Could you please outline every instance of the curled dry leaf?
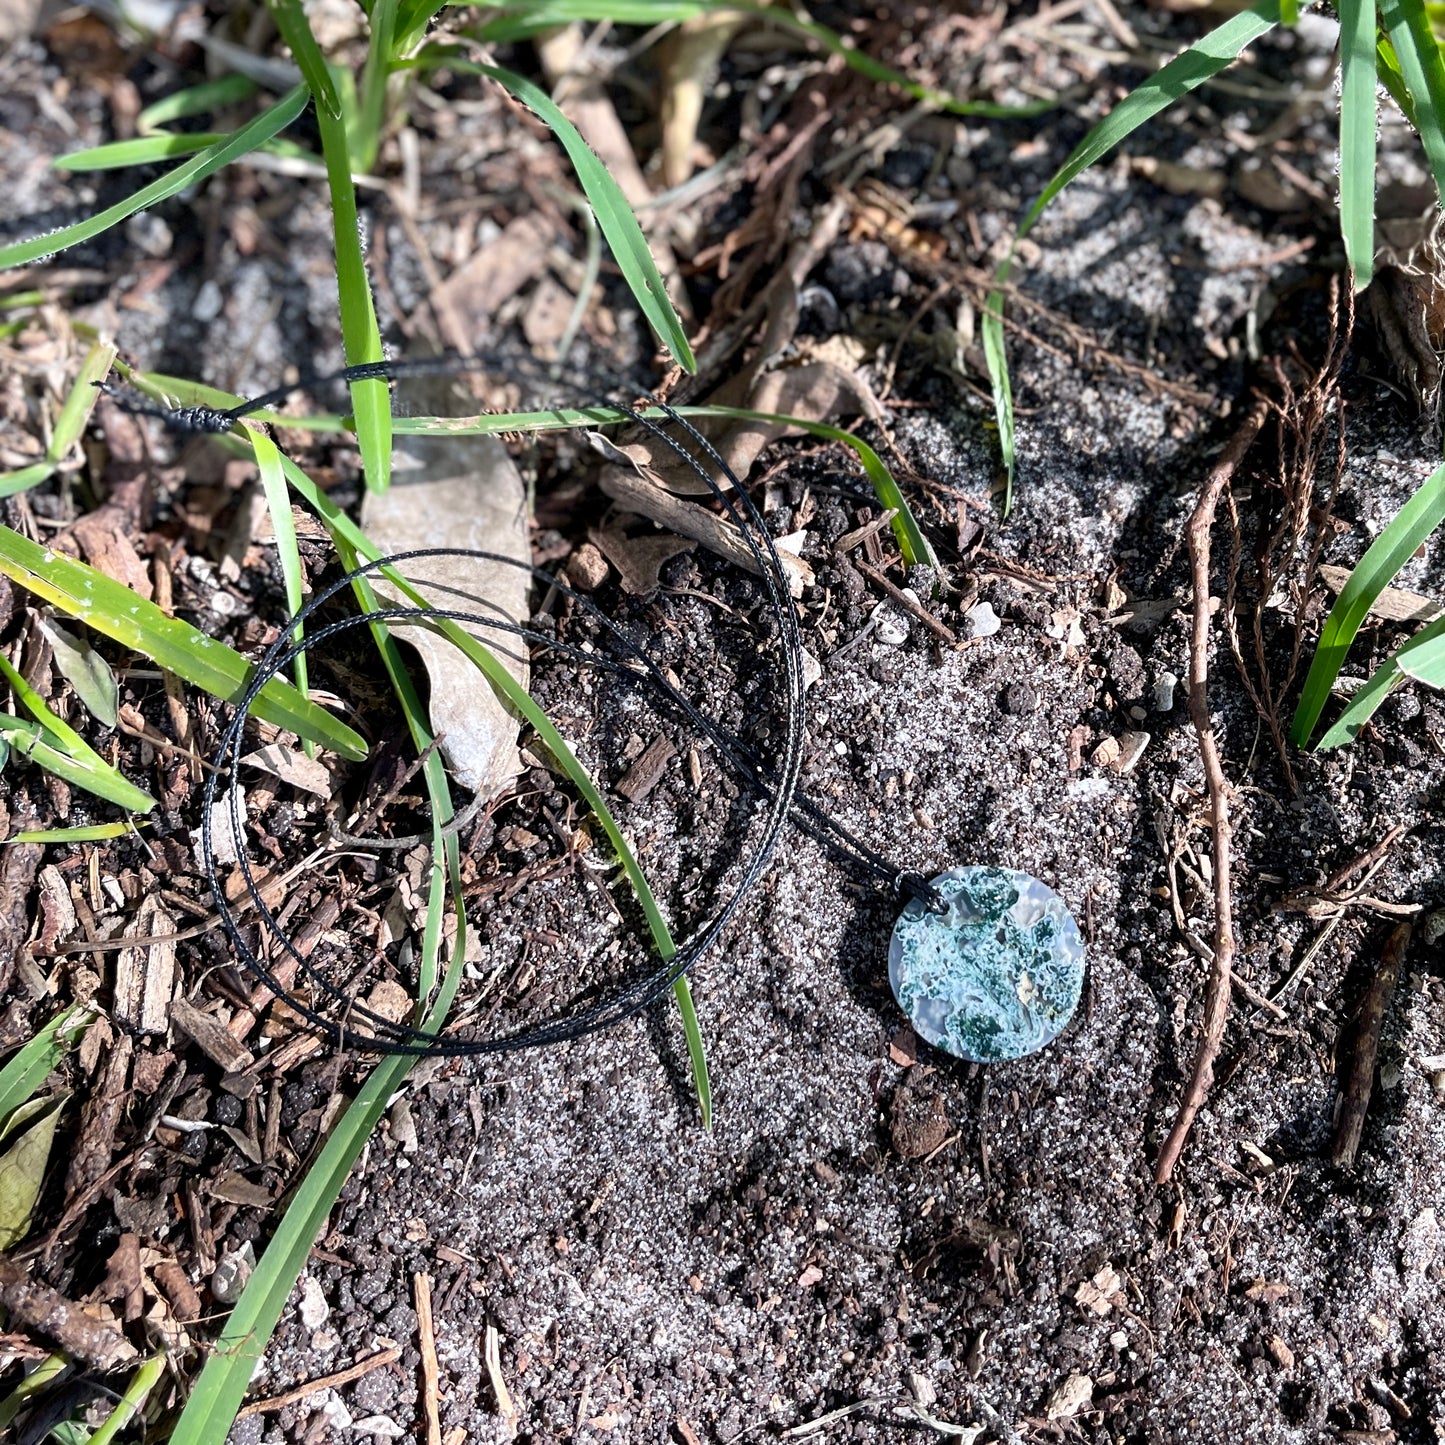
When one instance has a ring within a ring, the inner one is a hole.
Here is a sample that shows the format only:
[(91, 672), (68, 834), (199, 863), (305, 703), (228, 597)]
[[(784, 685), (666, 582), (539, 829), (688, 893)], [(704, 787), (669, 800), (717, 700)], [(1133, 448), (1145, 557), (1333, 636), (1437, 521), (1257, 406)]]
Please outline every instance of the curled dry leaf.
[(659, 534), (629, 537), (620, 525), (603, 530), (595, 530), (590, 533), (592, 541), (603, 556), (617, 568), (624, 591), (635, 596), (646, 596), (656, 591), (660, 584), (660, 569), (670, 558), (693, 549), (694, 542), (675, 536)]
[[(649, 518), (679, 535), (691, 538), (736, 565), (756, 575), (759, 569), (739, 530), (730, 522), (699, 504), (682, 500), (639, 470), (614, 466), (604, 468), (599, 477), (599, 485), (604, 492), (627, 509)], [(807, 561), (780, 546), (777, 551), (793, 597), (800, 597), (805, 587), (812, 584), (814, 575)]]
[(317, 759), (307, 757), (303, 752), (285, 747), (277, 742), (265, 745), (242, 758), (242, 763), (255, 767), (296, 788), (326, 799), (331, 797), (331, 775), (324, 765)]
[[(385, 554), (440, 547), (475, 549), (513, 558), (521, 567), (457, 555), (429, 558), (406, 564), (406, 575), (433, 606), (496, 615), (499, 621), (519, 626), (527, 621), (530, 580), (525, 497), (522, 479), (505, 448), (497, 440), (442, 437), (401, 439), (397, 452), (409, 458), (408, 470), (398, 461), (395, 484), (384, 494), (368, 494), (363, 504), (362, 527)], [(424, 625), (393, 625), (398, 638), (419, 652), (430, 681), (430, 719), (446, 759), (461, 786), (490, 796), (520, 772), (516, 720), (474, 664), (445, 638)], [(511, 634), (473, 623), (466, 629), (498, 656), (521, 685), (527, 686), (526, 649)], [(410, 602), (382, 579), (375, 580), (378, 595), (401, 606)]]

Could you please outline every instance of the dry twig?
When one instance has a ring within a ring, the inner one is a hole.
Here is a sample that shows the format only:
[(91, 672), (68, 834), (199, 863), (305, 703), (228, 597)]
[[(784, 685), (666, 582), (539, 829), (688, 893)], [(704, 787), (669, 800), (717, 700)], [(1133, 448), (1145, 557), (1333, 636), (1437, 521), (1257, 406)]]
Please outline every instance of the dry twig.
[(1375, 1065), (1385, 1013), (1397, 985), (1403, 959), (1411, 937), (1411, 925), (1403, 921), (1392, 929), (1382, 949), (1378, 965), (1360, 1005), (1352, 1060), (1341, 1101), (1332, 1151), (1333, 1163), (1349, 1167), (1353, 1165), (1358, 1151), (1371, 1093)]
[(413, 1275), (415, 1305), (418, 1323), (418, 1336), (423, 1378), (423, 1401), (425, 1413), (427, 1445), (441, 1445), (441, 1433), (439, 1416), (439, 1366), (436, 1348), (431, 1297), (431, 1279), (425, 1272), (418, 1272)]
[(1197, 735), (1210, 798), (1213, 841), (1215, 912), (1214, 958), (1206, 994), (1202, 1032), (1190, 1079), (1174, 1124), (1159, 1155), (1155, 1178), (1161, 1185), (1169, 1180), (1198, 1111), (1208, 1096), (1228, 1017), (1233, 983), (1232, 964), (1236, 949), (1232, 913), (1229, 789), (1223, 770), (1207, 703), (1211, 532), (1219, 501), (1234, 473), (1261, 431), (1268, 411), (1264, 402), (1258, 400), (1251, 408), (1204, 485), (1188, 528), (1193, 590), (1189, 710)]
[(274, 1412), (304, 1400), (325, 1390), (347, 1384), (377, 1369), (391, 1364), (400, 1358), (401, 1352), (399, 1346), (389, 1346), (364, 1359), (332, 1374), (315, 1379), (280, 1394), (244, 1405), (237, 1413), (237, 1420), (261, 1413)]

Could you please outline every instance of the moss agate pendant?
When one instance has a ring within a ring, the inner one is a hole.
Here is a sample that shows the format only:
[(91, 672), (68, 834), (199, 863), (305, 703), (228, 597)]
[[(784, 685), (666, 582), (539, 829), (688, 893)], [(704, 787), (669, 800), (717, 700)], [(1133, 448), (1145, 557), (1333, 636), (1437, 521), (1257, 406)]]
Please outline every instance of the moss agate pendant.
[(995, 867), (968, 866), (947, 871), (931, 880), (948, 908), (944, 914), (929, 913), (920, 901), (909, 901), (895, 924), (889, 951), (890, 982), (898, 1002), (919, 1036), (945, 1052), (974, 1062), (993, 1063), (1022, 1057), (1043, 1048), (1061, 1033), (1078, 1006), (1084, 974), (1084, 948), (1078, 925), (1057, 893), (1027, 873)]

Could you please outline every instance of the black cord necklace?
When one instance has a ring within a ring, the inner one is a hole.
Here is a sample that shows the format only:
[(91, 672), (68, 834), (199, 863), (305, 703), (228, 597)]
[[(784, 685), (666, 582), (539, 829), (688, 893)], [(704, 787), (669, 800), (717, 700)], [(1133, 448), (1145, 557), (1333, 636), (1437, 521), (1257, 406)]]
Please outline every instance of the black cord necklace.
[[(753, 501), (707, 438), (675, 409), (648, 399), (645, 411), (606, 394), (616, 389), (586, 378), (591, 403), (607, 405), (671, 450), (702, 480), (743, 538), (762, 580), (781, 673), (783, 739), (770, 760), (694, 706), (653, 659), (589, 599), (549, 572), (505, 556), (468, 549), (426, 549), (377, 558), (349, 571), (309, 600), (258, 663), (221, 739), (204, 791), (202, 846), (205, 873), (226, 935), (244, 965), (337, 1046), (416, 1056), (494, 1054), (577, 1039), (639, 1013), (687, 973), (714, 944), (765, 869), (789, 820), (861, 874), (905, 900), (890, 946), (890, 978), (900, 1003), (924, 1038), (959, 1056), (988, 1062), (1032, 1052), (1058, 1035), (1079, 1002), (1084, 952), (1076, 924), (1056, 894), (1028, 875), (1001, 868), (960, 867), (931, 880), (889, 861), (799, 791), (806, 719), (801, 638), (782, 563)], [(434, 623), (444, 620), (487, 629), (650, 691), (665, 713), (705, 736), (765, 807), (755, 841), (724, 901), (679, 946), (675, 955), (600, 1000), (516, 1031), (478, 1037), (441, 1037), (387, 1018), (336, 986), (296, 947), (266, 900), (246, 853), (238, 771), (245, 723), (263, 686), (311, 648), (359, 626), (380, 622)], [(615, 655), (608, 656), (489, 613), (429, 606), (392, 606), (331, 621), (295, 640), (298, 629), (354, 582), (408, 562), (443, 556), (465, 557), (520, 568), (567, 598), (602, 630)], [(340, 383), (495, 369), (516, 378), (542, 369), (530, 356), (493, 353), (484, 357), (449, 355), (365, 364), (299, 380), (229, 408), (166, 407), (129, 391), (106, 387), (124, 411), (157, 417), (178, 433), (215, 434), (300, 392)], [(219, 876), (213, 831), (218, 785), (224, 776), (235, 853), (249, 901), (261, 924), (312, 990), (311, 1003), (284, 985), (247, 938)], [(665, 429), (659, 417), (682, 432), (696, 453)], [(324, 1010), (323, 997), (346, 1021)]]

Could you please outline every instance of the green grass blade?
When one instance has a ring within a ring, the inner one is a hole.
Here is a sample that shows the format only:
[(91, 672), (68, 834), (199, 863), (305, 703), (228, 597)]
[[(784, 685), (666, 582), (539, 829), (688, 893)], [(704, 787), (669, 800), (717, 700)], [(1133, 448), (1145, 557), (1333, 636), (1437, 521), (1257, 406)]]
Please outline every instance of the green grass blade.
[(1340, 171), (1339, 196), (1342, 236), (1356, 291), (1364, 290), (1372, 280), (1374, 251), (1374, 215), (1377, 119), (1376, 33), (1374, 0), (1338, 0), (1341, 29)]
[(123, 141), (109, 143), (60, 156), (52, 162), (53, 169), (75, 173), (88, 173), (154, 163), (183, 156), (188, 156), (207, 149), (226, 138), (223, 134), (192, 132), (181, 134), (153, 134)]
[(88, 1445), (109, 1445), (143, 1407), (150, 1392), (161, 1379), (166, 1369), (167, 1357), (163, 1350), (141, 1362), (124, 1392), (107, 1418), (89, 1439)]
[(309, 92), (316, 99), (318, 116), (326, 115), (335, 120), (343, 119), (343, 110), (327, 64), (311, 29), (300, 0), (267, 0), (267, 5), (275, 19), (284, 41), (289, 46)]
[[(170, 1445), (213, 1445), (228, 1432), (262, 1354), (323, 1224), (363, 1147), (416, 1060), (401, 1055), (383, 1060), (373, 1071), (341, 1118), (286, 1208), (280, 1224), (246, 1286), (199, 1378), (170, 1438)], [(431, 799), (434, 830), (433, 851), (417, 1013), (421, 1028), (434, 1033), (441, 1029), (461, 980), (465, 955), (465, 901), (462, 897), (457, 840), (440, 832), (451, 815), (449, 790), (439, 754), (433, 751), (423, 769)], [(392, 638), (383, 624), (374, 624), (383, 659), (394, 681), (418, 749), (431, 742), (422, 709)], [(421, 1003), (432, 990), (440, 945), (444, 891), (449, 880), (458, 929), (445, 975), (429, 1010)], [(377, 605), (365, 578), (356, 581), (365, 607)], [(354, 566), (355, 553), (337, 538), (344, 566)], [(286, 470), (310, 486), (310, 479), (287, 460)], [(445, 874), (436, 860), (446, 859)]]
[(32, 239), (0, 248), (0, 271), (49, 256), (97, 236), (136, 213), (165, 200), (260, 147), (293, 122), (306, 106), (308, 94), (304, 86), (298, 86), (279, 102), (226, 139), (118, 203), (84, 221)]
[(34, 488), (48, 479), (54, 472), (56, 465), (48, 460), (31, 464), (18, 470), (0, 475), (0, 500)]
[(58, 744), (58, 740), (40, 724), (0, 713), (0, 740), (17, 754), (65, 781), (129, 811), (144, 812), (156, 807), (155, 800), (130, 783), (104, 760), (74, 756)]
[(696, 372), (696, 362), (682, 322), (677, 315), (635, 215), (613, 178), (573, 125), (545, 92), (528, 80), (508, 70), (476, 62), (468, 62), (440, 51), (423, 53), (423, 61), (431, 53), (435, 58), (429, 63), (446, 64), (449, 68), (482, 75), (495, 80), (537, 115), (550, 128), (570, 157), (580, 184), (629, 287), (651, 328), (680, 366), (690, 373)]
[(149, 794), (128, 781), (47, 705), (1, 653), (0, 674), (35, 719), (37, 726), (0, 714), (0, 735), (38, 765), (129, 811), (146, 813), (158, 804)]
[(1420, 0), (1380, 0), (1380, 19), (1389, 36), (1404, 84), (1414, 102), (1413, 122), (1420, 136), (1437, 188), (1445, 196), (1445, 61), (1434, 38)]
[(1013, 398), (1003, 334), (1004, 295), (1019, 240), (1024, 239), (1053, 200), (1082, 173), (1144, 123), (1232, 63), (1245, 48), (1280, 22), (1280, 0), (1261, 0), (1254, 7), (1230, 18), (1159, 70), (1151, 79), (1140, 85), (1086, 135), (1033, 202), (1016, 232), (1014, 244), (995, 275), (996, 288), (986, 304), (983, 322), (983, 343), (993, 392), (1001, 456), (1006, 472), (1005, 511), (1011, 503), (1016, 461)]
[[(348, 135), (347, 115), (299, 0), (267, 0), (282, 33), (317, 101), (316, 112), (331, 199), (341, 326), (345, 356), (348, 366), (381, 360), (383, 353), (362, 246)], [(390, 392), (384, 381), (366, 380), (349, 383), (357, 427), (357, 438), (368, 488), (379, 493), (389, 487), (392, 443)]]
[(28, 1374), (18, 1382), (15, 1387), (0, 1403), (0, 1430), (8, 1428), (30, 1397), (41, 1395), (72, 1363), (67, 1355), (57, 1351), (46, 1357)]
[(1382, 32), (1376, 35), (1376, 65), (1378, 79), (1412, 126), (1418, 130), (1415, 114), (1414, 103), (1408, 92), (1394, 49), (1387, 36)]
[(396, 25), (397, 44), (396, 53), (402, 55), (410, 54), (424, 40), (431, 21), (444, 6), (447, 0), (403, 0), (399, 7)]
[[(169, 1438), (169, 1445), (215, 1445), (228, 1431), (296, 1281), (304, 1269), (317, 1236), (353, 1166), (395, 1093), (416, 1061), (404, 1056), (387, 1058), (375, 1068), (339, 1120), (292, 1199), (194, 1384), (186, 1405)], [(441, 1026), (461, 977), (462, 948), (458, 946), (435, 1005), (422, 1022), (433, 1033)]]
[(34, 1095), (69, 1050), (74, 1047), (95, 1017), (92, 1012), (78, 1005), (71, 1005), (50, 1020), (0, 1068), (0, 1122)]
[(144, 109), (137, 115), (136, 128), (142, 135), (175, 121), (201, 115), (245, 100), (255, 93), (257, 86), (248, 76), (232, 74), (170, 94)]
[(45, 459), (11, 473), (0, 475), (0, 498), (15, 495), (33, 487), (48, 479), (82, 435), (100, 394), (93, 383), (104, 379), (116, 357), (116, 347), (111, 343), (98, 341), (92, 345), (57, 418)]
[[(209, 133), (153, 134), (135, 139), (111, 143), (59, 157), (53, 164), (55, 169), (76, 173), (91, 173), (157, 162), (199, 152), (226, 139), (224, 134)], [(263, 143), (252, 149), (314, 163), (319, 159), (304, 146), (278, 138)]]
[[(134, 828), (130, 821), (65, 828), (27, 830), (17, 833), (7, 840), (0, 841), (0, 846), (27, 843), (44, 845), (57, 844), (76, 844), (86, 842), (107, 840), (131, 834)], [(146, 820), (141, 819), (139, 824), (143, 826)]]
[[(675, 956), (677, 946), (637, 859), (588, 772), (546, 714), (490, 650), (459, 625), (442, 619), (438, 629), (473, 662), (504, 699), (534, 730), (576, 786), (601, 825), (639, 901), (658, 952), (665, 961)], [(289, 459), (282, 458), (289, 482), (318, 513), (343, 553), (373, 561), (382, 554), (361, 529), (333, 504), (306, 474)], [(682, 990), (675, 990), (684, 1019), (684, 1030), (700, 1104), (710, 1127), (711, 1097), (702, 1039), (689, 993), (684, 1007)], [(396, 570), (387, 566), (382, 572), (413, 602), (425, 606), (425, 598)]]
[(1281, 0), (1280, 7), (1280, 13), (1281, 25), (1291, 28), (1298, 26), (1299, 16), (1299, 0)]
[(80, 735), (52, 711), (46, 702), (4, 656), (0, 653), (0, 675), (12, 688), (24, 707), (29, 711), (55, 744), (78, 758), (88, 756), (99, 761), (98, 757)]
[(108, 375), (118, 350), (112, 342), (97, 341), (90, 348), (58, 417), (47, 453), (49, 460), (58, 464), (80, 440), (100, 395), (96, 385)]
[(1026, 237), (1045, 209), (1074, 179), (1152, 117), (1227, 67), (1248, 46), (1279, 23), (1280, 0), (1262, 0), (1256, 5), (1228, 19), (1159, 70), (1152, 78), (1139, 86), (1089, 132), (1046, 185), (1025, 216), (1017, 237)]
[[(156, 606), (88, 565), (44, 549), (6, 527), (0, 527), (0, 571), (28, 590), (100, 633), (147, 657), (189, 683), (233, 703), (245, 692), (254, 668), (240, 654), (179, 619), (169, 617)], [(366, 744), (359, 735), (299, 693), (281, 678), (271, 678), (258, 695), (254, 709), (256, 716), (355, 760), (366, 757)]]
[(702, 405), (675, 409), (678, 415), (727, 417), (785, 425), (824, 439), (846, 444), (857, 456), (881, 504), (896, 513), (890, 524), (906, 565), (938, 566), (938, 562), (933, 550), (918, 524), (898, 484), (874, 450), (854, 433), (831, 425), (786, 414), (765, 413), (749, 409)]
[[(243, 421), (243, 427), (259, 470), (270, 515), (290, 614), (297, 615), (304, 604), (304, 574), (300, 557), (288, 490), (279, 449), (262, 427)], [(307, 671), (306, 658), (304, 652), (294, 660), (295, 687), (303, 697), (307, 696)], [(299, 624), (291, 633), (298, 642), (302, 636)]]
[[(346, 362), (351, 365), (382, 360), (383, 353), (360, 236), (359, 218), (345, 123), (321, 110), (317, 111), (331, 197), (341, 323)], [(390, 483), (392, 440), (391, 400), (388, 385), (382, 380), (351, 381), (350, 391), (367, 488), (375, 492), (385, 491)]]
[[(1016, 469), (1016, 436), (1013, 397), (1004, 332), (1005, 293), (1001, 288), (990, 293), (986, 300), (982, 324), (982, 341), (994, 405), (999, 455), (1004, 468), (1005, 486), (1002, 514), (1006, 518), (1011, 511), (1014, 476)], [(999, 268), (996, 279), (1000, 288), (1007, 284), (1013, 260), (1011, 254)]]
[[(591, 778), (551, 720), (489, 649), (457, 624), (441, 619), (437, 628), (473, 662), (510, 705), (534, 730), (577, 786), (604, 829), (637, 895), (662, 958), (669, 959), (676, 953), (675, 944), (633, 852)], [(369, 562), (383, 555), (365, 533), (343, 512), (289, 459), (283, 459), (290, 483), (317, 512), (335, 540)], [(381, 572), (416, 604), (426, 606), (426, 599), (395, 568), (385, 567)]]
[(1403, 673), (1437, 690), (1445, 687), (1445, 618), (1441, 618), (1423, 630), (1398, 650), (1393, 659)]
[(704, 1129), (710, 1131), (712, 1126), (712, 1099), (705, 1047), (688, 980), (685, 974), (677, 979), (673, 987), (688, 1051), (695, 1092), (697, 1096)]
[[(676, 415), (689, 418), (726, 418), (782, 424), (845, 445), (855, 452), (882, 506), (897, 512), (891, 524), (906, 564), (938, 565), (936, 556), (897, 483), (877, 453), (856, 434), (841, 428), (786, 414), (766, 413), (744, 408), (702, 405), (675, 407)], [(540, 432), (630, 422), (630, 416), (607, 406), (458, 417), (408, 417), (394, 419), (397, 435), (496, 435), (514, 432)], [(348, 419), (336, 416), (275, 418), (286, 425), (315, 430), (345, 430)], [(146, 380), (163, 390), (180, 385), (172, 379), (150, 375)], [(638, 414), (649, 419), (665, 420), (668, 413), (656, 408), (645, 408)], [(212, 393), (218, 404), (235, 404), (220, 393)], [(258, 413), (256, 420), (272, 420), (270, 414)]]
[(1427, 479), (1378, 536), (1350, 574), (1324, 625), (1291, 726), (1291, 739), (1299, 748), (1307, 745), (1354, 638), (1375, 600), (1432, 532), (1445, 520), (1445, 464)]
[[(1317, 745), (1319, 750), (1327, 750), (1353, 742), (1360, 731), (1390, 694), (1402, 683), (1404, 676), (1396, 654), (1383, 663), (1360, 689), (1354, 693), (1341, 715), (1322, 737)], [(1445, 619), (1441, 619), (1422, 630), (1412, 642), (1437, 639), (1445, 635)]]
[(358, 168), (369, 173), (376, 163), (385, 117), (387, 91), (396, 53), (396, 26), (398, 14), (398, 0), (377, 0), (370, 12), (370, 37), (360, 85), (360, 99), (352, 142)]

